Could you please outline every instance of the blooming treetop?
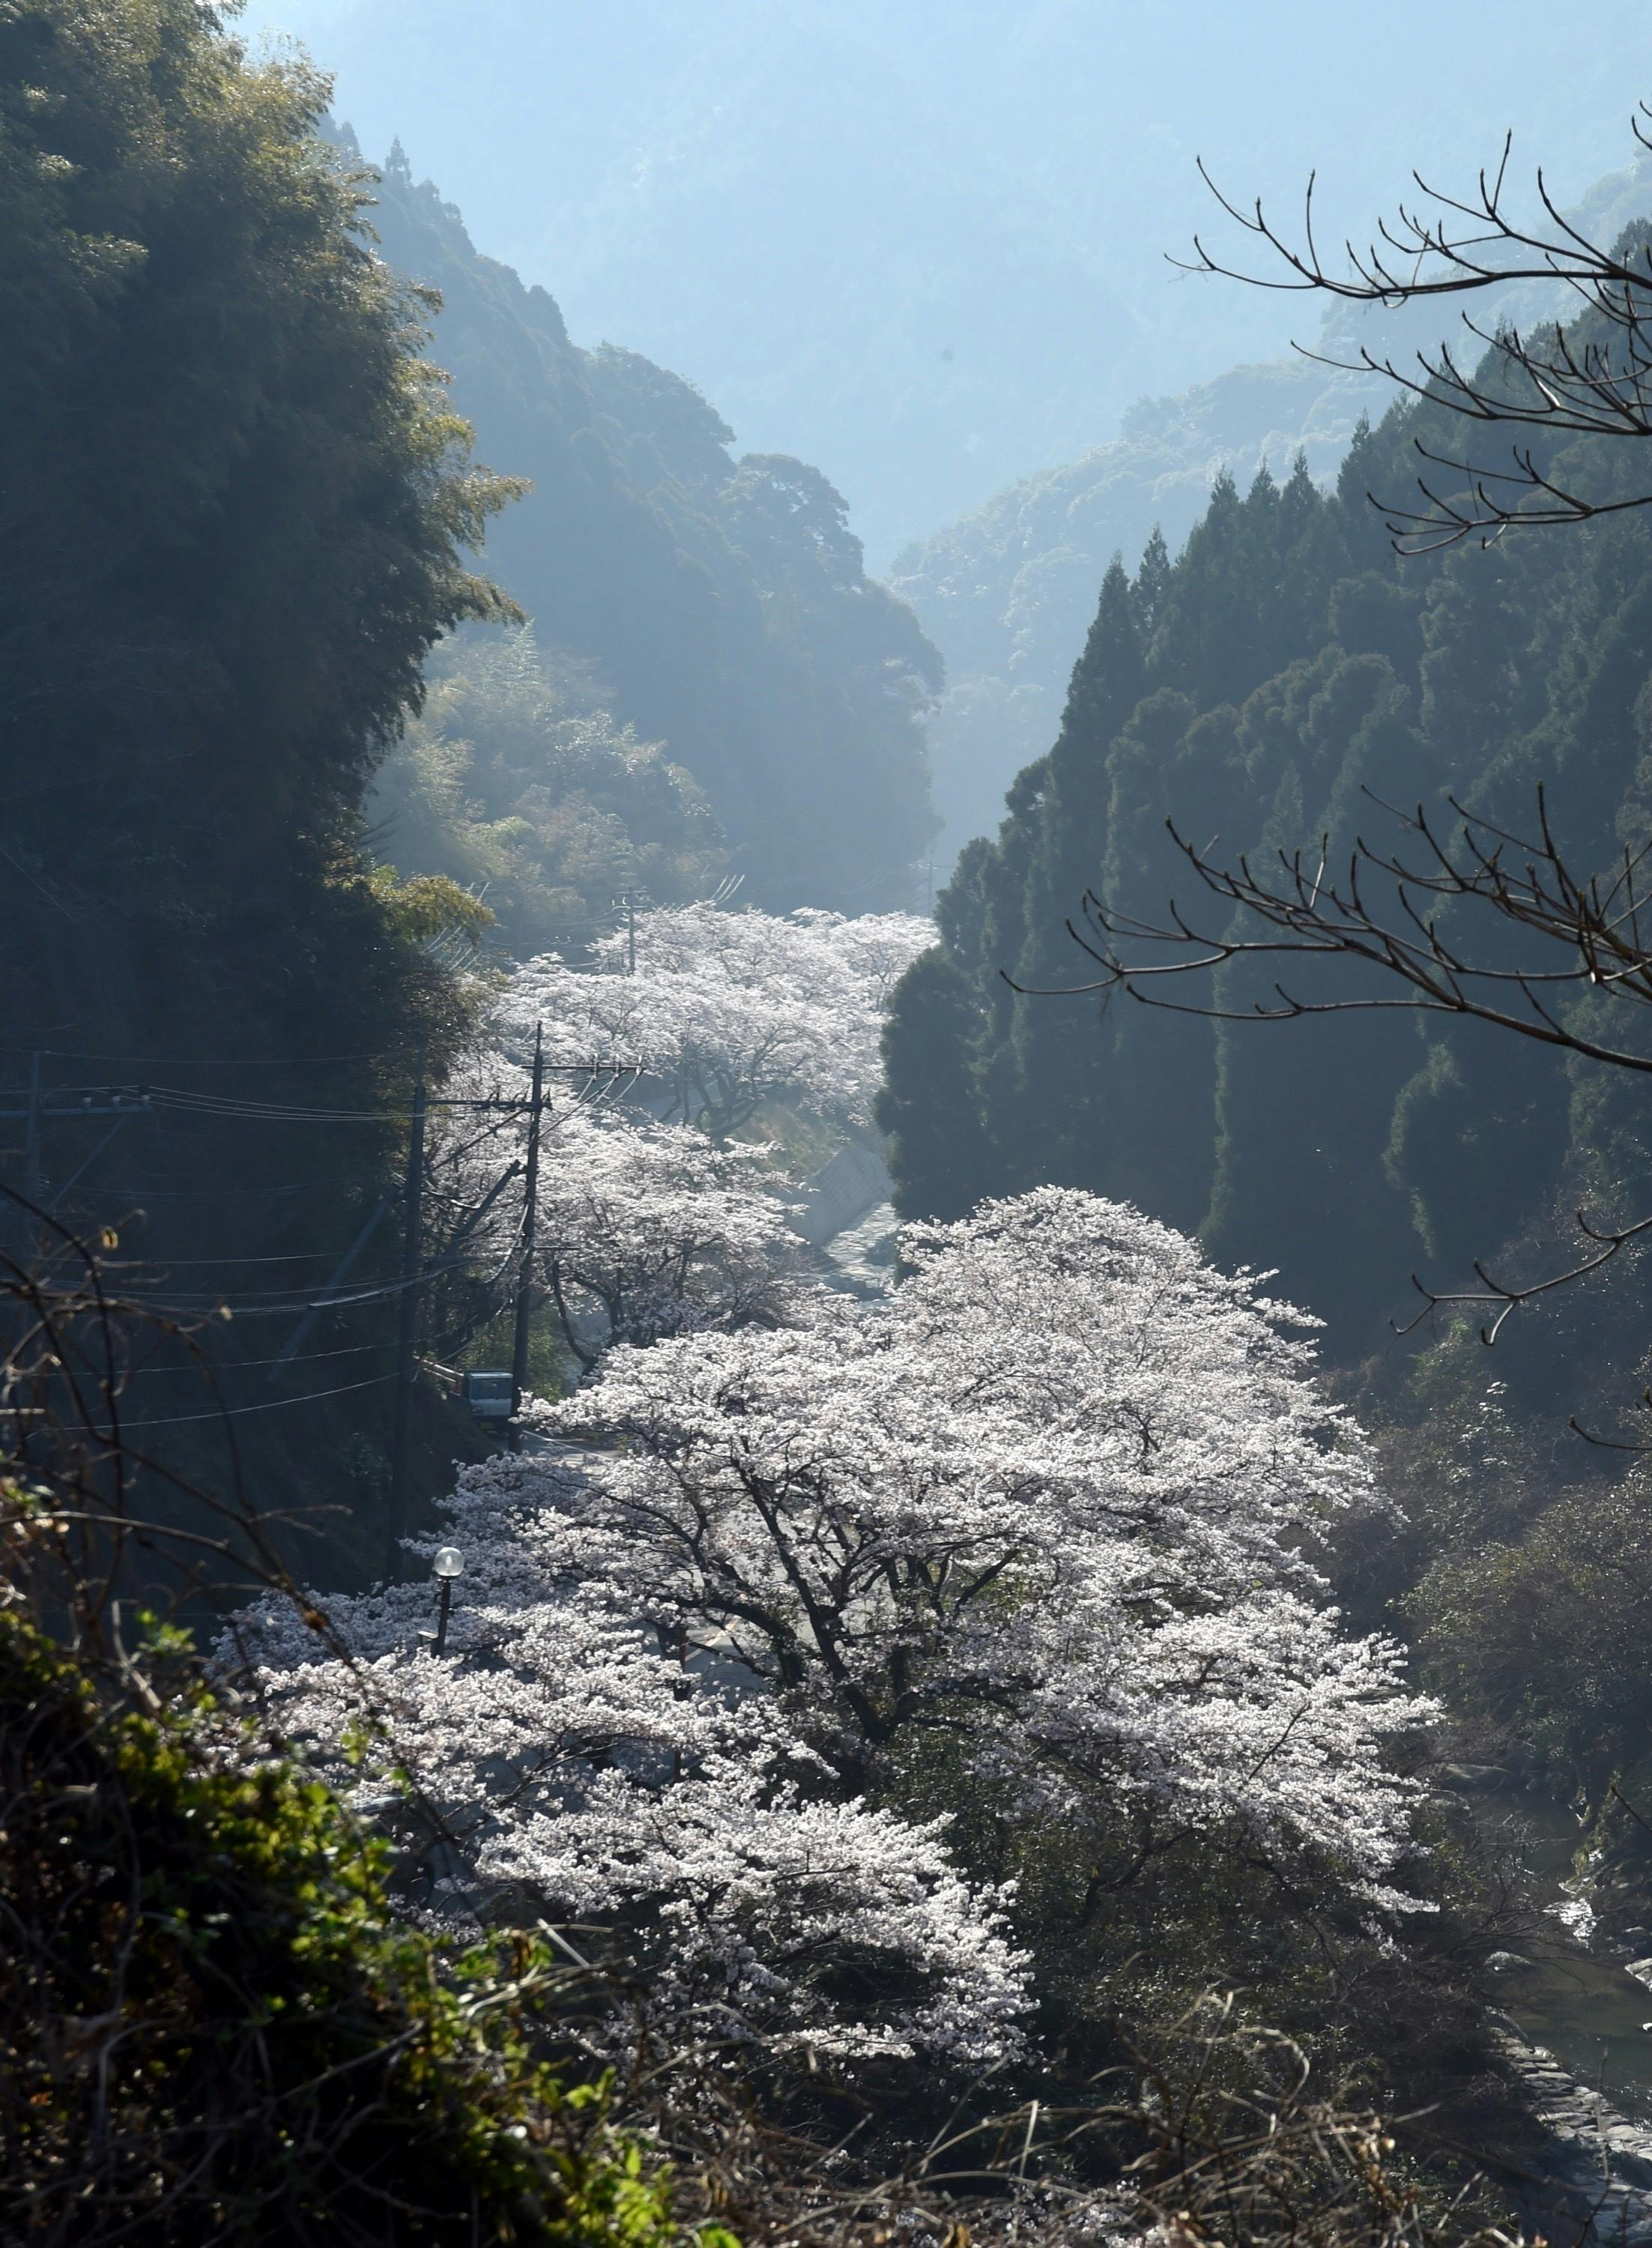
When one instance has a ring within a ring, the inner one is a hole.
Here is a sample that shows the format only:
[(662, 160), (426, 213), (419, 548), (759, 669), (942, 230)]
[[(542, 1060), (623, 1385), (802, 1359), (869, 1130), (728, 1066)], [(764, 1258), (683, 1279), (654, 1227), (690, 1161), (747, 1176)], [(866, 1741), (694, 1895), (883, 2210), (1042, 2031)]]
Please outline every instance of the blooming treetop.
[(765, 1148), (718, 1148), (685, 1127), (613, 1112), (571, 1116), (542, 1148), (538, 1195), (538, 1266), (570, 1348), (586, 1373), (614, 1341), (645, 1346), (668, 1335), (756, 1324), (774, 1326), (797, 1314), (796, 1237), (786, 1224), (790, 1205), (767, 1170)]
[(1171, 1844), (1237, 1838), (1284, 1869), (1308, 1865), (1372, 1902), (1395, 1905), (1412, 1791), (1384, 1763), (1384, 1741), (1429, 1713), (1402, 1692), (1395, 1647), (1340, 1634), (1301, 1547), (1327, 1514), (1373, 1492), (1360, 1432), (1312, 1386), (1310, 1346), (1248, 1279), (1214, 1273), (1188, 1241), (1129, 1209), (1050, 1189), (905, 1237), (913, 1275), (886, 1306), (822, 1299), (806, 1326), (691, 1335), (607, 1354), (587, 1388), (534, 1416), (544, 1433), (612, 1444), (574, 1470), (553, 1455), (502, 1457), (467, 1471), (445, 1511), (468, 1568), (449, 1662), (408, 1651), (414, 1587), (329, 1606), (365, 1667), (317, 1661), (301, 1628), (265, 1625), (264, 1681), (291, 1730), (335, 1744), (370, 1696), (383, 1713), (387, 1744), (463, 1827), (476, 1875), (531, 1894), (542, 1909), (611, 1918), (649, 1951), (668, 1995), (761, 2038), (847, 2053), (922, 2049), (977, 2061), (1006, 2047), (1025, 1977), (1005, 1922), (1014, 1898), (970, 1879), (961, 1840), (914, 1801), (908, 1776), (939, 1752), (999, 1803), (1012, 1832), (1058, 1832), (1084, 1883), (1104, 1889)]
[[(651, 2005), (678, 2029), (850, 2058), (925, 2051), (960, 2060), (992, 2060), (1012, 2046), (1025, 1995), (1025, 1965), (1004, 1929), (1004, 1897), (966, 1879), (948, 1854), (944, 1820), (915, 1820), (821, 1785), (829, 1777), (767, 1698), (737, 1692), (704, 1652), (635, 1619), (619, 1584), (579, 1580), (577, 1477), (559, 1460), (543, 1457), (513, 1477), (504, 1460), (449, 1504), (467, 1562), (445, 1658), (436, 1658), (416, 1636), (428, 1613), (428, 1587), (401, 1584), (326, 1605), (353, 1660), (317, 1659), (317, 1642), (290, 1609), (243, 1618), (239, 1631), (289, 1736), (309, 1742), (337, 1785), (376, 1806), (386, 1762), (413, 1779), (464, 1852), (471, 1879), (439, 1888), (436, 1900), (465, 1921), (479, 1890), (501, 1907), (610, 1924), (648, 1967)], [(380, 1757), (360, 1755), (364, 1724), (378, 1736)]]
[[(535, 1275), (579, 1367), (587, 1372), (614, 1340), (645, 1345), (666, 1335), (754, 1322), (771, 1325), (793, 1316), (798, 1293), (799, 1238), (790, 1228), (791, 1193), (764, 1146), (716, 1146), (699, 1133), (619, 1104), (598, 1080), (593, 1088), (556, 1086), (546, 1098), (538, 1177)], [(526, 1153), (528, 1073), (499, 1053), (479, 1053), (451, 1080), (455, 1088), (492, 1102), (480, 1127), (468, 1108), (436, 1110), (429, 1136), (427, 1168), (433, 1199), (463, 1229), (468, 1252), (484, 1265), (516, 1275), (522, 1211), (520, 1177)], [(515, 1169), (489, 1202), (507, 1162)]]
[(752, 909), (735, 913), (701, 904), (650, 910), (635, 919), (635, 973), (626, 973), (630, 936), (622, 932), (595, 947), (598, 973), (578, 970), (553, 953), (529, 961), (518, 970), (497, 1014), (506, 1046), (521, 1059), (542, 1021), (552, 1059), (635, 1064), (668, 1089), (670, 1114), (722, 1140), (740, 1128), (771, 1096), (783, 1092), (820, 1111), (862, 1121), (877, 1084), (882, 1013), (895, 977), (936, 939), (930, 922), (902, 914), (852, 919), (813, 910), (778, 918)]

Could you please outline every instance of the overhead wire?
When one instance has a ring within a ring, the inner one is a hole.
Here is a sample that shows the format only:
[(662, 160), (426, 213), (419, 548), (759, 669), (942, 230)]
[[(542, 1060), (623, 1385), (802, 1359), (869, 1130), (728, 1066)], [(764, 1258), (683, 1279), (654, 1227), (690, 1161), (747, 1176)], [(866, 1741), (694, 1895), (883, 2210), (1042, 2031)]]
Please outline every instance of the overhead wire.
[(141, 1377), (175, 1378), (185, 1375), (199, 1376), (203, 1371), (214, 1374), (283, 1365), (298, 1365), (317, 1360), (384, 1351), (394, 1347), (389, 1340), (299, 1354), (228, 1360), (207, 1360), (204, 1366), (192, 1359), (178, 1366), (164, 1367), (147, 1365), (129, 1368), (125, 1377), (127, 1381)]
[(398, 1379), (394, 1370), (389, 1373), (290, 1398), (278, 1398), (237, 1407), (223, 1407), (209, 1412), (122, 1422), (125, 1429), (132, 1435), (147, 1429), (174, 1427), (195, 1422), (216, 1422), (275, 1410), (352, 1393)]
[(221, 1311), (231, 1318), (289, 1315), (298, 1312), (343, 1308), (400, 1295), (464, 1261), (456, 1257), (426, 1267), (422, 1273), (343, 1295), (312, 1299), (299, 1295), (275, 1304), (256, 1302), (250, 1295), (234, 1300), (222, 1295), (201, 1295), (192, 1303), (138, 1298), (129, 1299), (134, 1309), (183, 1319), (203, 1318)]
[[(291, 1286), (226, 1292), (186, 1291), (168, 1303), (154, 1298), (132, 1299), (134, 1307), (190, 1321), (221, 1314), (228, 1318), (290, 1317), (307, 1312), (347, 1310), (400, 1296), (464, 1264), (465, 1257), (450, 1255), (404, 1278), (334, 1294), (318, 1294)], [(257, 1101), (177, 1086), (144, 1086), (150, 1108), (205, 1119), (298, 1123), (394, 1123), (405, 1113), (380, 1108), (353, 1110)], [(232, 1185), (182, 1189), (89, 1186), (82, 1191), (105, 1200), (186, 1202), (223, 1198), (277, 1198), (339, 1189), (336, 1180), (318, 1180), (250, 1188)], [(570, 1104), (545, 1120), (551, 1132), (582, 1109), (609, 1105), (641, 1073), (638, 1066), (591, 1063), (548, 1065), (556, 1073), (585, 1078)], [(394, 1372), (292, 1396), (136, 1422), (133, 1428), (170, 1428), (297, 1406), (362, 1390), (397, 1378)], [(490, 1111), (496, 1120), (452, 1154), (452, 1162), (509, 1130), (510, 1122), (527, 1113), (528, 1100), (487, 1097), (436, 1098), (428, 1106), (451, 1111)], [(319, 1251), (154, 1259), (158, 1279), (172, 1268), (230, 1268), (321, 1261), (334, 1252)], [(209, 1368), (215, 1373), (284, 1364), (299, 1364), (388, 1349), (382, 1341), (272, 1358), (246, 1358)], [(484, 1292), (496, 1286), (518, 1258), (526, 1223), (525, 1204), (494, 1268), (476, 1283)], [(279, 1066), (281, 1057), (211, 1063), (203, 1059), (156, 1065), (189, 1067)], [(55, 1059), (118, 1060), (125, 1069), (145, 1066), (128, 1057), (98, 1057), (42, 1048)], [(397, 1058), (364, 1055), (304, 1058), (307, 1065)], [(133, 1370), (149, 1375), (174, 1375), (199, 1369), (147, 1366)], [(106, 1086), (52, 1086), (49, 1096), (111, 1089)]]
[[(339, 1252), (335, 1250), (313, 1251), (250, 1255), (228, 1253), (219, 1256), (176, 1258), (168, 1256), (149, 1260), (135, 1258), (127, 1261), (131, 1266), (151, 1263), (169, 1271), (174, 1268), (202, 1266), (285, 1264), (301, 1261), (336, 1261)], [(122, 1268), (120, 1264), (113, 1264), (106, 1269), (117, 1272)]]
[(81, 1189), (82, 1193), (93, 1193), (112, 1197), (127, 1197), (136, 1203), (153, 1201), (190, 1201), (232, 1196), (238, 1200), (285, 1197), (308, 1192), (339, 1192), (339, 1182), (334, 1178), (262, 1188), (249, 1188), (230, 1183), (219, 1187), (181, 1189), (120, 1186), (91, 1186)]
[(405, 1061), (405, 1052), (395, 1051), (339, 1055), (297, 1056), (138, 1057), (78, 1050), (10, 1045), (0, 1049), (10, 1054), (40, 1054), (43, 1059), (107, 1063), (126, 1068), (139, 1067), (228, 1068), (330, 1066), (358, 1063)]

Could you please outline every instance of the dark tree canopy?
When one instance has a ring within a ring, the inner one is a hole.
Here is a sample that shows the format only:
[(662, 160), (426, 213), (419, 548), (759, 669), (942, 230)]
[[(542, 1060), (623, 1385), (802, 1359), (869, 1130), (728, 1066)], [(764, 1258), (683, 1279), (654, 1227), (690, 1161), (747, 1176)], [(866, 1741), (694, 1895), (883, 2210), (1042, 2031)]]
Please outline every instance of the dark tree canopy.
[[(214, 10), (182, 0), (13, 0), (0, 11), (0, 825), (9, 908), (0, 941), (3, 1174), (93, 1234), (110, 1226), (169, 1301), (204, 1313), (223, 1295), (267, 1307), (271, 1277), (314, 1286), (380, 1200), (416, 1049), (435, 1067), (464, 1020), (461, 993), (429, 944), (438, 891), (408, 893), (374, 872), (361, 806), (374, 770), (419, 697), (425, 655), (457, 622), (511, 613), (472, 560), (487, 520), (510, 489), (469, 463), (469, 434), (422, 350), (433, 307), (392, 275), (362, 230), (362, 190), (315, 129), (326, 88), (302, 65), (250, 64)], [(243, 1422), (239, 1459), (260, 1496), (360, 1499), (340, 1466), (346, 1431), (326, 1403)], [(175, 1373), (141, 1384), (134, 1405), (217, 1481), (235, 1470), (223, 1431), (192, 1422)], [(73, 1087), (174, 1086), (173, 1107), (78, 1123)], [(294, 1392), (342, 1388), (381, 1368), (372, 1312), (319, 1382), (306, 1366)], [(351, 1112), (347, 1130), (220, 1110), (225, 1100)], [(264, 1307), (221, 1359), (267, 1361), (285, 1339)], [(260, 1370), (232, 1377), (230, 1397), (266, 1405), (276, 1393)], [(53, 1114), (24, 1121), (31, 1080)]]
[[(0, 199), (5, 216), (0, 327), (12, 341), (0, 380), (0, 632), (7, 675), (0, 752), (13, 870), (31, 905), (0, 940), (13, 1041), (121, 1046), (201, 1035), (215, 976), (236, 970), (236, 1015), (305, 1010), (316, 946), (362, 949), (361, 905), (347, 890), (354, 816), (375, 760), (418, 696), (420, 663), (436, 636), (462, 618), (499, 613), (499, 598), (464, 559), (504, 491), (466, 464), (468, 436), (420, 350), (429, 311), (387, 272), (359, 232), (360, 193), (312, 131), (326, 88), (295, 65), (250, 66), (209, 12), (182, 0), (26, 0), (0, 17)], [(180, 958), (182, 925), (214, 938)], [(266, 941), (273, 923), (290, 932), (278, 959)]]
[(433, 346), (488, 454), (531, 479), (532, 490), (500, 524), (490, 552), (501, 580), (530, 615), (546, 656), (583, 662), (614, 717), (689, 771), (707, 798), (748, 899), (773, 908), (816, 904), (855, 912), (910, 904), (917, 863), (933, 831), (922, 714), (942, 683), (941, 660), (906, 606), (867, 576), (842, 498), (819, 470), (785, 455), (730, 456), (734, 434), (692, 385), (631, 351), (575, 346), (552, 298), (474, 248), (456, 210), (395, 152), (378, 184), (374, 221), (389, 262), (442, 294)]
[[(1621, 851), (1645, 846), (1648, 682), (1652, 676), (1652, 528), (1639, 509), (1580, 526), (1568, 541), (1519, 539), (1398, 562), (1366, 491), (1397, 489), (1418, 442), (1443, 443), (1450, 408), (1423, 401), (1360, 435), (1334, 494), (1264, 476), (1244, 495), (1222, 483), (1182, 553), (1147, 587), (1109, 574), (1056, 746), (1016, 782), (997, 839), (970, 845), (938, 910), (949, 957), (970, 986), (978, 1025), (964, 1049), (972, 1097), (950, 1127), (937, 1100), (906, 1129), (960, 1135), (960, 1175), (984, 1133), (999, 1193), (1053, 1177), (1123, 1197), (1200, 1233), (1218, 1258), (1280, 1267), (1284, 1290), (1331, 1319), (1335, 1348), (1361, 1350), (1406, 1303), (1409, 1271), (1472, 1289), (1475, 1257), (1519, 1285), (1554, 1268), (1553, 1245), (1501, 1252), (1580, 1202), (1604, 1236), (1644, 1215), (1647, 1166), (1626, 1078), (1621, 1095), (1449, 1011), (1371, 1010), (1383, 971), (1315, 949), (1283, 962), (1253, 947), (1291, 931), (1258, 926), (1242, 883), (1205, 885), (1189, 867), (1239, 869), (1269, 891), (1298, 881), (1326, 915), (1361, 834), (1391, 855), (1381, 805), (1420, 805), (1448, 846), (1464, 812), (1511, 836), (1528, 833), (1542, 780), (1558, 847), (1598, 922), (1627, 910)], [(1126, 943), (1129, 930), (1173, 924), (1169, 901), (1208, 944), (1183, 949), (1174, 1011), (1134, 1004), (1155, 988), (1081, 951), (1067, 923), (1110, 958), (1155, 965), (1166, 949)], [(1574, 945), (1557, 1002), (1579, 1066), (1587, 1045), (1635, 1045), (1633, 1009), (1590, 991)], [(1522, 964), (1502, 936), (1477, 945), (1470, 896), (1412, 899), (1497, 974)], [(1565, 474), (1635, 489), (1635, 449), (1575, 437)], [(1587, 1403), (1564, 1351), (1536, 1375), (1552, 1402)], [(938, 1164), (896, 1168), (902, 1206), (923, 1213)], [(1574, 1350), (1598, 1360), (1601, 1320), (1638, 1318), (1622, 1299), (1580, 1326)], [(1530, 901), (1566, 942), (1580, 917), (1576, 893)], [(1276, 982), (1317, 1018), (1290, 1030), (1248, 1019), (1282, 1006)], [(1369, 868), (1371, 911), (1392, 902)], [(1317, 1019), (1321, 1004), (1344, 999), (1359, 1010)], [(1606, 869), (1597, 908), (1586, 894), (1595, 870)], [(912, 1003), (901, 993), (892, 1043)], [(1510, 877), (1527, 855), (1505, 848)]]

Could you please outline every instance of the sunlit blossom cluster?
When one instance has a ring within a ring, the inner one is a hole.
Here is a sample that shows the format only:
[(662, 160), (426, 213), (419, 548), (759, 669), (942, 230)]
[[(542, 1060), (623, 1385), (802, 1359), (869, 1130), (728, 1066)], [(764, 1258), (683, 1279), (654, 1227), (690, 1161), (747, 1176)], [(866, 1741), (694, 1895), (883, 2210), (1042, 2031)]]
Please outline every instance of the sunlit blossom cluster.
[[(574, 1367), (586, 1373), (615, 1341), (639, 1344), (706, 1329), (779, 1324), (799, 1314), (800, 1244), (792, 1227), (797, 1192), (765, 1144), (718, 1145), (689, 1127), (667, 1123), (610, 1095), (583, 1106), (572, 1090), (557, 1087), (546, 1102), (537, 1179), (534, 1278)], [(467, 1089), (518, 1104), (491, 1130), (478, 1135), (461, 1111), (440, 1118), (432, 1139), (431, 1172), (461, 1209), (481, 1207), (507, 1160), (524, 1166), (527, 1133), (525, 1073), (497, 1053), (480, 1056), (465, 1077)], [(483, 1265), (508, 1269), (520, 1239), (521, 1190), (511, 1185), (467, 1237), (471, 1253)]]
[(813, 910), (779, 916), (701, 904), (641, 912), (634, 925), (599, 943), (587, 967), (547, 953), (518, 970), (498, 1011), (499, 1032), (509, 1052), (522, 1062), (541, 1023), (553, 1060), (638, 1067), (661, 1113), (724, 1140), (750, 1121), (770, 1098), (782, 1094), (824, 1114), (864, 1121), (877, 1086), (882, 1014), (895, 982), (910, 962), (936, 941), (931, 922), (903, 913), (853, 918)]
[[(444, 1530), (467, 1559), (447, 1654), (439, 1659), (415, 1636), (430, 1603), (422, 1583), (326, 1604), (355, 1661), (323, 1658), (300, 1621), (272, 1614), (250, 1626), (264, 1690), (346, 1784), (371, 1790), (393, 1760), (441, 1807), (463, 1861), (446, 1894), (465, 1911), (518, 1909), (609, 1925), (648, 1968), (657, 2003), (733, 2035), (847, 2057), (913, 2052), (976, 2064), (1013, 2048), (1029, 1997), (1013, 1892), (977, 1877), (963, 1835), (912, 1805), (902, 1781), (915, 1743), (935, 1742), (1025, 1830), (1057, 1826), (1073, 1866), (1104, 1881), (1121, 1858), (1201, 1838), (1243, 1840), (1249, 1855), (1340, 1885), (1375, 1910), (1402, 1907), (1412, 1789), (1391, 1770), (1386, 1744), (1429, 1714), (1403, 1688), (1393, 1645), (1342, 1633), (1308, 1559), (1314, 1531), (1340, 1509), (1374, 1503), (1371, 1463), (1357, 1428), (1315, 1388), (1306, 1324), (1140, 1213), (1079, 1193), (1047, 1189), (905, 1237), (909, 1278), (876, 1307), (819, 1296), (792, 1326), (686, 1333), (609, 1349), (572, 1396), (531, 1410), (531, 1449), (470, 1469), (444, 1505)], [(339, 1746), (368, 1717), (378, 1745), (353, 1768)]]

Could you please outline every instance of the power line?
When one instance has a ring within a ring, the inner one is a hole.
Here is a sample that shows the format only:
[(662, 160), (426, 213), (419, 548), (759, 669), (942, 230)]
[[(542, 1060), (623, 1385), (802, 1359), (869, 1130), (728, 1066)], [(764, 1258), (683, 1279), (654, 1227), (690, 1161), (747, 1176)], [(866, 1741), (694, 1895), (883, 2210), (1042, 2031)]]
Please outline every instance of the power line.
[[(297, 1103), (262, 1103), (229, 1094), (195, 1093), (185, 1088), (151, 1085), (144, 1089), (154, 1106), (189, 1114), (285, 1121), (322, 1123), (381, 1123), (414, 1120), (414, 1108), (339, 1109), (305, 1107)], [(427, 1096), (425, 1111), (435, 1108), (520, 1114), (527, 1105), (524, 1100), (494, 1096)], [(576, 1062), (545, 1063), (545, 1073), (593, 1079), (633, 1073), (634, 1065), (591, 1058)]]
[(38, 1050), (49, 1059), (101, 1062), (128, 1067), (238, 1068), (330, 1066), (357, 1063), (396, 1061), (404, 1058), (396, 1052), (326, 1056), (211, 1057), (140, 1057), (63, 1049), (4, 1047), (0, 1052), (20, 1054)]
[[(334, 1255), (334, 1251), (318, 1251), (256, 1255), (226, 1254), (219, 1256), (178, 1258), (168, 1257), (159, 1258), (152, 1261), (169, 1271), (175, 1268), (210, 1265), (257, 1265), (305, 1261), (325, 1261)], [(133, 1259), (133, 1264), (143, 1264), (147, 1260)], [(119, 1272), (119, 1264), (106, 1268)]]
[(326, 1350), (303, 1353), (289, 1358), (281, 1356), (225, 1360), (191, 1361), (174, 1367), (142, 1366), (128, 1368), (123, 1379), (128, 1381), (141, 1377), (177, 1378), (190, 1375), (199, 1378), (239, 1370), (266, 1367), (272, 1365), (305, 1363), (346, 1355), (358, 1355), (389, 1349), (390, 1343), (384, 1341), (338, 1347)]
[[(271, 1302), (300, 1310), (310, 1308), (317, 1284), (293, 1283), (280, 1286), (240, 1290), (189, 1289), (174, 1294), (173, 1301), (179, 1305), (191, 1304), (198, 1308), (237, 1310), (243, 1307), (249, 1310), (260, 1309)], [(146, 1268), (150, 1285), (161, 1285), (169, 1276), (166, 1271)], [(116, 1265), (104, 1268), (118, 1279), (123, 1268)], [(394, 1283), (367, 1284), (392, 1287)], [(130, 1266), (124, 1268), (131, 1274), (135, 1269)]]
[(113, 1197), (127, 1197), (137, 1202), (159, 1201), (189, 1201), (232, 1197), (237, 1200), (283, 1197), (310, 1192), (343, 1192), (342, 1182), (332, 1178), (264, 1188), (250, 1188), (231, 1183), (219, 1187), (189, 1189), (168, 1189), (146, 1187), (92, 1186), (82, 1189), (82, 1194), (95, 1194)]
[(232, 1317), (285, 1316), (297, 1312), (344, 1308), (401, 1295), (407, 1288), (422, 1286), (426, 1279), (457, 1267), (464, 1259), (452, 1257), (430, 1266), (415, 1278), (383, 1283), (350, 1295), (314, 1299), (288, 1294), (286, 1300), (275, 1304), (255, 1302), (249, 1295), (235, 1300), (221, 1295), (201, 1295), (192, 1302), (165, 1303), (154, 1299), (127, 1299), (132, 1309), (181, 1318), (198, 1318), (222, 1310)]
[(168, 1427), (209, 1421), (215, 1422), (286, 1408), (357, 1391), (397, 1379), (394, 1372), (296, 1397), (269, 1400), (256, 1404), (221, 1408), (211, 1412), (122, 1423), (124, 1429), (131, 1434), (147, 1429)]

